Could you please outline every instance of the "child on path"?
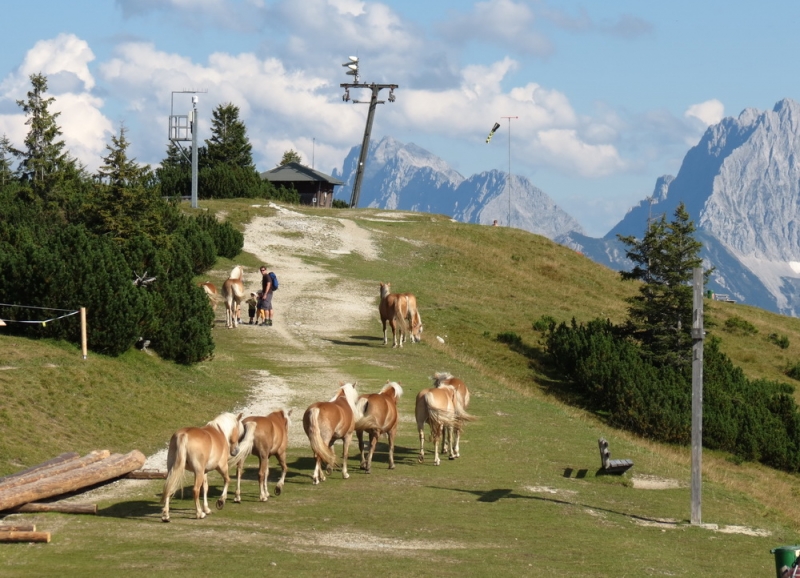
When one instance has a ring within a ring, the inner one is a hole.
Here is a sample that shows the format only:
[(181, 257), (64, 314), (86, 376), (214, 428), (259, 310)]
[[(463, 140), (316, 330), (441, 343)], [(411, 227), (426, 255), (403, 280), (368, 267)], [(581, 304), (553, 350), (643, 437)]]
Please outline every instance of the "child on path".
[(256, 325), (262, 325), (266, 324), (266, 311), (264, 308), (263, 292), (259, 291), (258, 290), (256, 299), (257, 305), (257, 314)]
[(246, 302), (248, 306), (249, 321), (248, 324), (253, 325), (255, 319), (257, 307), (256, 293), (251, 291), (250, 297)]

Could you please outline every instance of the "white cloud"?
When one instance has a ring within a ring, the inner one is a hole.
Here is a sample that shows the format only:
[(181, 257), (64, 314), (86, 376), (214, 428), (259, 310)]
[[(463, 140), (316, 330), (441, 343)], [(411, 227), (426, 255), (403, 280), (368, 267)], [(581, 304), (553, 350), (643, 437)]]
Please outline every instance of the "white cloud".
[(700, 120), (706, 126), (716, 124), (724, 118), (724, 107), (723, 103), (716, 99), (712, 99), (698, 104), (690, 105), (683, 115), (687, 118), (694, 118)]
[[(91, 170), (95, 170), (102, 162), (100, 157), (105, 151), (105, 145), (112, 130), (112, 124), (102, 113), (103, 101), (89, 92), (95, 87), (95, 80), (89, 69), (89, 63), (96, 58), (86, 42), (71, 34), (61, 34), (53, 39), (39, 41), (28, 51), (24, 60), (15, 73), (6, 77), (0, 85), (0, 99), (25, 100), (26, 93), (31, 89), (29, 75), (41, 73), (48, 77), (48, 95), (56, 98), (49, 108), (52, 113), (60, 113), (57, 119), (63, 133), (62, 137), (70, 154), (78, 159)], [(0, 128), (17, 147), (21, 147), (29, 128), (25, 124), (27, 119), (22, 113), (0, 115)]]
[(594, 178), (607, 176), (624, 169), (625, 165), (614, 146), (609, 144), (594, 145), (583, 142), (575, 130), (565, 129), (552, 129), (539, 132), (535, 149), (541, 154), (546, 155), (549, 163), (565, 172), (576, 171), (581, 177)]

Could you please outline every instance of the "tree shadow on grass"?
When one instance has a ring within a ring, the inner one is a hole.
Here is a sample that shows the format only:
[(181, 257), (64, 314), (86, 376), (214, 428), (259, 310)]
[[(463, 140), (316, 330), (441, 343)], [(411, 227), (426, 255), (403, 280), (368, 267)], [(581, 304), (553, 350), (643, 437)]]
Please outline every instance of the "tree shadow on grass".
[(566, 506), (578, 507), (587, 509), (621, 516), (636, 520), (647, 522), (665, 524), (664, 520), (596, 506), (561, 499), (530, 495), (519, 494), (510, 489), (472, 490), (467, 490), (434, 486), (425, 486), (432, 489), (457, 492), (471, 494), (477, 497), (477, 502), (492, 503), (507, 499), (521, 499), (532, 500)]

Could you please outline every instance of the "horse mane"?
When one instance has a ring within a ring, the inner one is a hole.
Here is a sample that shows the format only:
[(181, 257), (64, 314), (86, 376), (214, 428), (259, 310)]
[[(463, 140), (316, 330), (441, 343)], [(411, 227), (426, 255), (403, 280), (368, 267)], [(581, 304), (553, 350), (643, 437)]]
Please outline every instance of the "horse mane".
[(450, 373), (446, 372), (436, 372), (432, 378), (436, 387), (439, 387), (443, 382), (448, 380), (454, 377)]
[(286, 426), (288, 431), (291, 425), (291, 421), (290, 417), (292, 413), (292, 409), (287, 410), (289, 411), (283, 410), (281, 410), (283, 414), (285, 420)]
[(403, 395), (403, 390), (399, 383), (395, 382), (387, 382), (383, 387), (379, 393), (383, 393), (390, 389), (393, 389), (395, 393), (395, 397), (398, 398)]
[(241, 280), (243, 277), (243, 270), (242, 266), (238, 265), (236, 265), (231, 271), (229, 278), (232, 279)]
[(208, 425), (216, 425), (222, 431), (226, 438), (228, 437), (237, 423), (241, 419), (241, 414), (238, 416), (228, 412), (224, 412), (209, 422)]
[(358, 393), (356, 389), (356, 383), (344, 383), (339, 389), (334, 397), (329, 401), (334, 402), (340, 395), (342, 393), (355, 416), (356, 420), (361, 417), (362, 412), (358, 407)]

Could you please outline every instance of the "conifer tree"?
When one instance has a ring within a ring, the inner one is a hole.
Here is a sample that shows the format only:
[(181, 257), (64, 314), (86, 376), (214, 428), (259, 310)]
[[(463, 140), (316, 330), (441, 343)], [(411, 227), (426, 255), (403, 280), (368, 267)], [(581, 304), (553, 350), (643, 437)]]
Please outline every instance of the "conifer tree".
[(10, 182), (12, 178), (12, 172), (11, 167), (13, 154), (10, 141), (4, 133), (1, 139), (0, 137), (0, 187), (4, 186)]
[[(700, 255), (702, 244), (693, 237), (695, 228), (682, 202), (675, 211), (673, 221), (668, 223), (665, 214), (658, 220), (649, 224), (647, 231), (641, 240), (631, 236), (617, 236), (628, 248), (627, 257), (636, 264), (631, 271), (621, 271), (621, 279), (642, 281), (638, 295), (629, 298), (627, 332), (640, 342), (644, 350), (655, 363), (679, 366), (689, 361), (692, 342), (691, 335), (693, 296), (692, 281), (694, 268), (701, 266), (702, 262)], [(706, 279), (711, 271), (705, 273)]]
[(284, 152), (283, 156), (279, 164), (281, 166), (294, 162), (298, 163), (302, 163), (302, 158), (299, 153), (291, 149)]
[(231, 103), (216, 106), (212, 113), (211, 129), (212, 135), (210, 139), (205, 140), (206, 146), (206, 162), (211, 166), (221, 163), (236, 167), (255, 169), (252, 157), (252, 146), (247, 136), (245, 124), (239, 118), (239, 108)]
[(13, 153), (21, 159), (17, 171), (22, 180), (30, 183), (34, 191), (44, 198), (50, 193), (53, 184), (76, 169), (76, 163), (65, 150), (65, 142), (59, 139), (62, 132), (56, 121), (60, 113), (50, 111), (50, 107), (55, 100), (53, 97), (44, 97), (47, 90), (47, 79), (42, 73), (30, 75), (32, 87), (27, 94), (27, 100), (16, 101), (28, 118), (26, 123), (30, 128), (24, 142), (24, 150), (11, 149)]

